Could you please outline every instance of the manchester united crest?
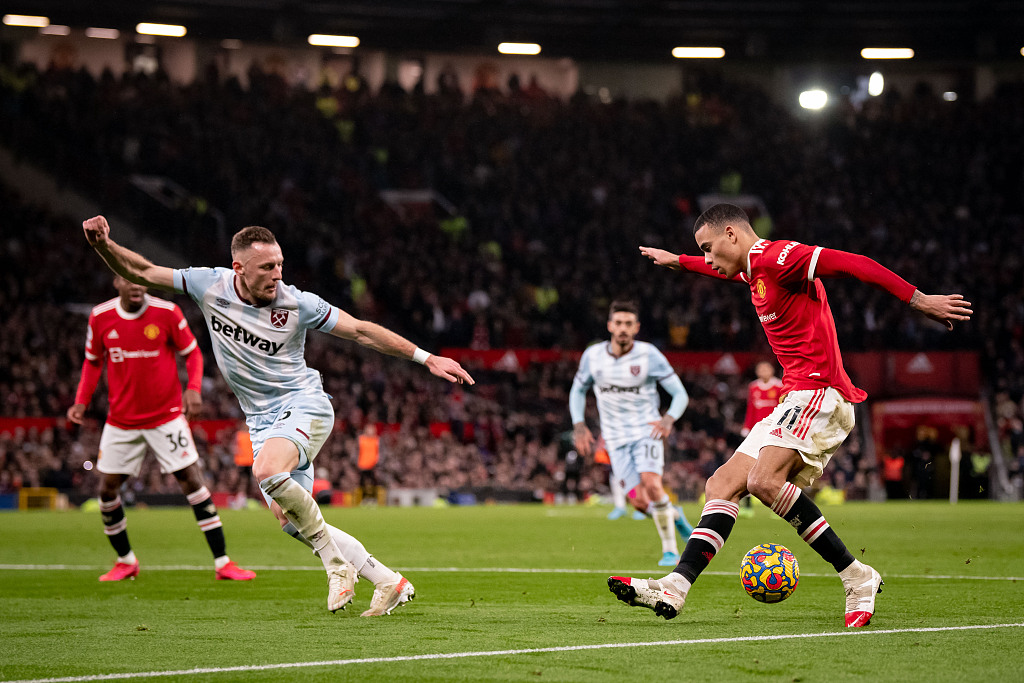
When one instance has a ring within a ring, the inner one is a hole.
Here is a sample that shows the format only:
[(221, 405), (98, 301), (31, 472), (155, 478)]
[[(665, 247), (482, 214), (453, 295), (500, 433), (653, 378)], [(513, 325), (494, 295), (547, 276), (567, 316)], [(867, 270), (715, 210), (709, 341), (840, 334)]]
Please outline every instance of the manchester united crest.
[(145, 325), (143, 332), (148, 339), (153, 340), (159, 336), (160, 332), (160, 328), (156, 325), (152, 324)]
[(759, 278), (755, 284), (755, 289), (757, 297), (763, 300), (766, 294), (766, 287), (763, 280)]
[(270, 310), (270, 320), (273, 327), (278, 328), (284, 328), (288, 321), (290, 312), (285, 309), (275, 308)]

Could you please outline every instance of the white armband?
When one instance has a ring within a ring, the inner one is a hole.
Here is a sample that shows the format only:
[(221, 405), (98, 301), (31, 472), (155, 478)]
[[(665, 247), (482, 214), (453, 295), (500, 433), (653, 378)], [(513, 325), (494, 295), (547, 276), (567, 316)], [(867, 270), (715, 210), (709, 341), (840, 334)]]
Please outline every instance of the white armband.
[(432, 355), (430, 353), (418, 347), (414, 351), (412, 356), (412, 360), (420, 364), (425, 364), (426, 360)]

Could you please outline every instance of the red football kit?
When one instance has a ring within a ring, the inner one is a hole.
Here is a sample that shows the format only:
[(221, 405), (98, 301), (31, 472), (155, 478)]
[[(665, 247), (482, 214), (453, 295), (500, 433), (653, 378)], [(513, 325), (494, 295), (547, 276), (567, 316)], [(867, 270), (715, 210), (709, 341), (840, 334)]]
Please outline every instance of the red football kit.
[[(868, 398), (866, 392), (854, 386), (843, 366), (834, 321), (820, 277), (854, 277), (892, 294), (908, 303), (916, 288), (876, 262), (861, 255), (794, 242), (758, 240), (748, 252), (748, 269), (734, 278), (749, 285), (752, 300), (769, 342), (783, 368), (783, 393), (798, 390), (814, 390), (832, 386), (849, 402), (858, 403)], [(682, 268), (697, 273), (722, 278), (721, 274), (706, 265), (703, 257), (681, 255), (678, 260)]]
[(759, 379), (750, 382), (748, 386), (747, 405), (744, 423), (745, 429), (749, 430), (758, 422), (769, 415), (779, 404), (783, 393), (781, 380), (773, 376), (769, 381), (763, 382)]
[(94, 307), (89, 318), (84, 362), (75, 402), (88, 406), (102, 371), (101, 359), (106, 359), (109, 406), (107, 423), (122, 429), (152, 429), (181, 415), (181, 388), (175, 355), (185, 355), (189, 389), (200, 390), (203, 370), (202, 354), (180, 308), (172, 302), (147, 295), (140, 311), (129, 313), (120, 306), (120, 299), (116, 298)]

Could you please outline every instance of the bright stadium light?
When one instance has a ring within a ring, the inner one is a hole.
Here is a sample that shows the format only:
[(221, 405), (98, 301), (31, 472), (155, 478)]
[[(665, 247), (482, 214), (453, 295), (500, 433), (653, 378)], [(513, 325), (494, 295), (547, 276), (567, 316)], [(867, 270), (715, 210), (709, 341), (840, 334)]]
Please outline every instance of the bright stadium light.
[(714, 59), (719, 59), (725, 57), (725, 50), (720, 47), (675, 47), (672, 51), (672, 56), (676, 58), (691, 58)]
[(861, 50), (861, 56), (865, 59), (910, 59), (914, 57), (914, 51), (910, 48), (876, 48), (869, 47)]
[(541, 51), (541, 45), (534, 43), (521, 43), (503, 42), (498, 45), (498, 49), (499, 53), (504, 54), (531, 55), (538, 55)]
[(884, 89), (884, 78), (882, 74), (876, 71), (870, 75), (868, 83), (868, 94), (873, 97), (881, 95)]
[(85, 30), (85, 35), (90, 38), (107, 39), (113, 40), (119, 38), (120, 33), (117, 29), (101, 28), (90, 27)]
[(3, 24), (11, 26), (18, 26), (40, 28), (48, 26), (50, 22), (48, 17), (27, 15), (5, 14), (3, 18)]
[(184, 26), (155, 23), (144, 23), (137, 24), (136, 29), (137, 33), (145, 35), (163, 36), (170, 37), (183, 37), (187, 31)]
[(335, 35), (323, 34), (310, 34), (307, 39), (309, 44), (314, 46), (356, 48), (360, 43), (359, 38), (354, 36)]
[(57, 25), (51, 24), (40, 29), (40, 33), (44, 35), (49, 35), (66, 36), (70, 34), (70, 27), (65, 25)]
[(953, 91), (945, 91), (942, 96), (944, 101), (951, 102), (955, 102), (958, 98), (958, 94)]
[(820, 110), (826, 106), (828, 99), (827, 93), (822, 90), (816, 89), (801, 92), (799, 96), (799, 103), (802, 108), (813, 110)]

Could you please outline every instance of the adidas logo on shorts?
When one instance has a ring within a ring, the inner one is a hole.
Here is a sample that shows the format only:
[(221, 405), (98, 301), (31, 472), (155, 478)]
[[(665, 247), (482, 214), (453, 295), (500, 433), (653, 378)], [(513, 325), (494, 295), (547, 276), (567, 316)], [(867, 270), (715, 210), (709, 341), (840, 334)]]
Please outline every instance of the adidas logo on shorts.
[(770, 432), (770, 436), (775, 437), (781, 438), (782, 436), (782, 432), (781, 428), (777, 428)]

